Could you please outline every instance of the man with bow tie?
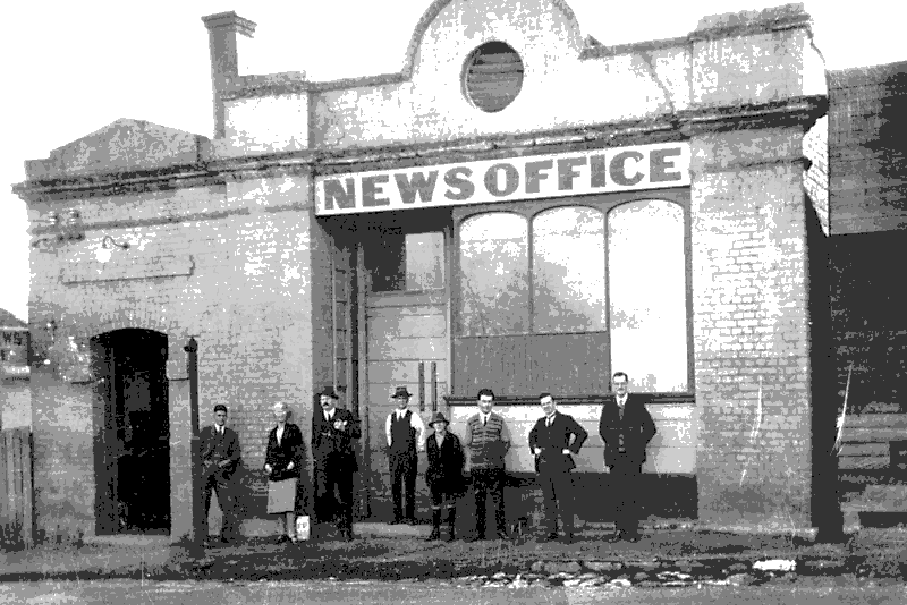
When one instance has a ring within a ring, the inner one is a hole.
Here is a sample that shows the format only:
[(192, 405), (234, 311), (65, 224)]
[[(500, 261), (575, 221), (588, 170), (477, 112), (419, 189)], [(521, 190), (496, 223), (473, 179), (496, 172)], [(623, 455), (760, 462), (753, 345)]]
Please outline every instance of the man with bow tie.
[(641, 474), (641, 467), (645, 460), (647, 445), (655, 435), (655, 427), (651, 416), (645, 406), (641, 395), (628, 393), (628, 375), (623, 372), (615, 372), (612, 377), (612, 386), (615, 394), (603, 403), (599, 429), (604, 446), (604, 463), (612, 478), (611, 486), (616, 499), (616, 514), (615, 521), (617, 532), (609, 541), (616, 542), (623, 539), (633, 543), (639, 540), (639, 509), (636, 496), (640, 493), (639, 478)]
[(572, 543), (574, 528), (573, 519), (571, 470), (577, 467), (573, 458), (578, 453), (587, 437), (587, 431), (571, 416), (558, 412), (556, 402), (550, 393), (544, 391), (540, 396), (540, 404), (545, 415), (537, 420), (528, 437), (528, 445), (535, 458), (535, 467), (544, 497), (545, 519), (549, 529), (547, 540), (558, 540), (557, 521), (559, 511), (566, 543)]
[[(240, 449), (238, 437), (235, 431), (225, 426), (229, 410), (223, 405), (219, 404), (214, 407), (214, 425), (203, 428), (200, 435), (202, 447), (203, 483), (203, 496), (206, 528), (210, 509), (212, 492), (216, 493), (222, 513), (222, 525), (220, 540), (223, 544), (236, 537), (235, 498), (232, 482), (232, 477), (237, 468), (240, 458)], [(209, 532), (205, 531), (206, 538)]]

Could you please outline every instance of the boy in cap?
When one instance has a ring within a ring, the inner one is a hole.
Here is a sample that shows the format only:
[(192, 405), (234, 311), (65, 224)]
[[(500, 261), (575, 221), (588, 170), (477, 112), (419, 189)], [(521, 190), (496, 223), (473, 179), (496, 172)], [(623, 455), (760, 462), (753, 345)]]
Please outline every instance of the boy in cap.
[(446, 498), (446, 507), (448, 511), (449, 542), (455, 540), (456, 502), (463, 492), (463, 471), (465, 463), (464, 452), (457, 436), (447, 431), (449, 424), (442, 412), (437, 411), (429, 425), (435, 431), (426, 441), (428, 465), (426, 472), (426, 481), (430, 490), (432, 506), (432, 531), (427, 541), (440, 540), (440, 529), (442, 517), (442, 505)]
[[(407, 523), (415, 526), (415, 484), (417, 473), (417, 451), (424, 451), (424, 424), (420, 416), (407, 409), (412, 396), (405, 386), (398, 386), (392, 396), (398, 408), (388, 415), (385, 425), (385, 429), (388, 446), (389, 465), (394, 512), (393, 524)], [(403, 516), (401, 482), (405, 484), (406, 496), (405, 516)]]

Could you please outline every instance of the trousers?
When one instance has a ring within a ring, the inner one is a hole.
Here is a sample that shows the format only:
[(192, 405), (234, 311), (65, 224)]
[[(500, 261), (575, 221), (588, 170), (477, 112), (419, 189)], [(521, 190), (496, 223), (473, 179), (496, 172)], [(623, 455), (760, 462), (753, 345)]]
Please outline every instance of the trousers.
[(610, 467), (611, 484), (616, 506), (615, 523), (617, 530), (633, 535), (637, 534), (640, 512), (638, 499), (640, 486), (641, 466), (634, 461), (617, 459)]
[[(391, 488), (395, 520), (408, 519), (414, 519), (415, 513), (415, 486), (417, 474), (417, 458), (414, 452), (390, 453), (389, 463), (391, 478)], [(403, 513), (403, 489), (405, 489), (405, 517)]]
[(480, 468), (472, 470), (474, 492), (476, 507), (476, 532), (478, 536), (483, 536), (486, 528), (486, 497), (490, 492), (495, 512), (495, 517), (498, 534), (506, 534), (506, 522), (503, 495), (504, 470), (497, 468), (484, 469)]
[(572, 478), (570, 472), (547, 472), (543, 469), (538, 478), (543, 492), (545, 520), (549, 533), (557, 533), (557, 521), (559, 516), (565, 534), (570, 535), (574, 530), (574, 516), (572, 486)]

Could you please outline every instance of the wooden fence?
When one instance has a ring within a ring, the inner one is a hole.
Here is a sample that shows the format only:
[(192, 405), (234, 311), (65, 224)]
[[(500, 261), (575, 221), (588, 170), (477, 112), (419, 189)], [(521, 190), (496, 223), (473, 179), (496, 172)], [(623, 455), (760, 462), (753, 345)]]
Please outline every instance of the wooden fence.
[(11, 550), (21, 548), (31, 548), (34, 544), (34, 508), (32, 474), (32, 436), (27, 428), (15, 428), (0, 431), (0, 549)]

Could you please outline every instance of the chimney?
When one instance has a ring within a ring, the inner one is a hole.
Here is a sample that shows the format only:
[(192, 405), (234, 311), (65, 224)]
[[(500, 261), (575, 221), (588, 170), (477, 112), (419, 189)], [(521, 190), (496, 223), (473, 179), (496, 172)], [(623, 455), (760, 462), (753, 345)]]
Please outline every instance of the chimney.
[(238, 77), (238, 66), (237, 33), (252, 38), (257, 24), (249, 20), (239, 17), (234, 10), (201, 17), (209, 33), (209, 41), (211, 60), (211, 69), (213, 93), (214, 127), (214, 138), (221, 138), (225, 137), (225, 119), (222, 95)]

